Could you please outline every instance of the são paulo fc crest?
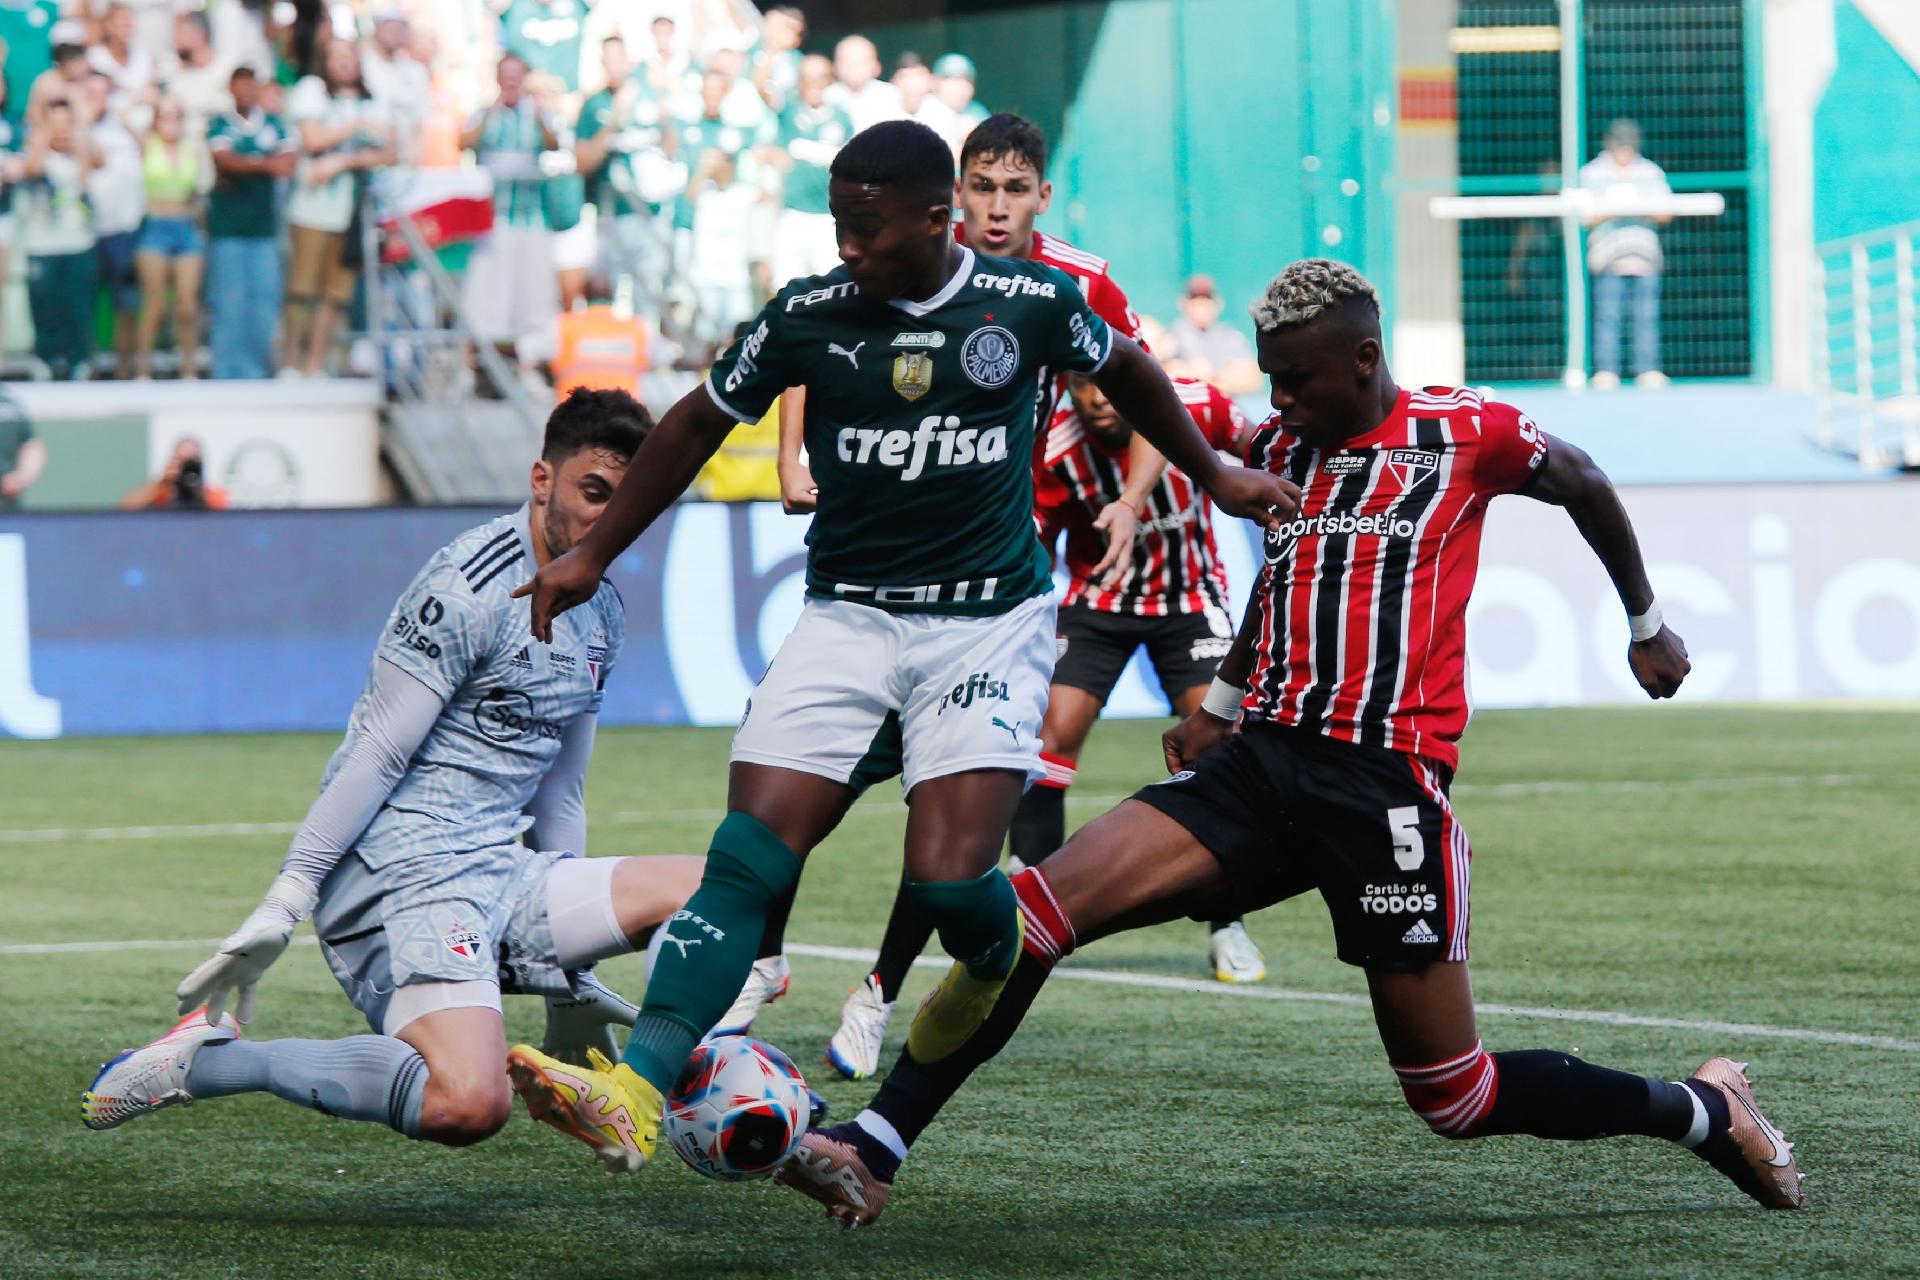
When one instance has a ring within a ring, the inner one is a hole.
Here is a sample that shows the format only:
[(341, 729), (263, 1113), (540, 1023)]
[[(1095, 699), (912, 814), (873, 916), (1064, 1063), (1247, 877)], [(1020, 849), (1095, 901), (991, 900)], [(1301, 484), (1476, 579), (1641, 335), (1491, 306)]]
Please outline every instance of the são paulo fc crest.
[(892, 368), (892, 384), (895, 391), (909, 402), (915, 401), (930, 391), (933, 375), (932, 357), (924, 352), (908, 352), (895, 356)]
[(1390, 451), (1388, 458), (1388, 466), (1400, 483), (1403, 489), (1411, 489), (1436, 471), (1438, 459), (1434, 451), (1420, 449), (1400, 448)]
[(996, 325), (975, 330), (964, 342), (961, 352), (963, 370), (971, 381), (986, 389), (997, 389), (1011, 382), (1018, 364), (1019, 352), (1017, 340), (1009, 330)]
[(464, 959), (473, 959), (479, 956), (483, 940), (481, 933), (462, 923), (456, 923), (444, 934), (444, 941), (449, 951)]

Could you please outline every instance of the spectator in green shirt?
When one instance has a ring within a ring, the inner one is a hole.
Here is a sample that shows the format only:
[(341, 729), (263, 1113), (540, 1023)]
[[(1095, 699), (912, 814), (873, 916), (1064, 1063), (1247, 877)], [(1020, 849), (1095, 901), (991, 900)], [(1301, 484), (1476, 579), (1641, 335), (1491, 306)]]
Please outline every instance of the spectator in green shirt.
[(17, 127), (24, 112), (35, 79), (52, 66), (52, 31), (61, 14), (58, 0), (0, 0), (0, 60), (4, 65), (4, 86), (0, 93), (6, 119)]
[(839, 265), (837, 245), (827, 202), (828, 169), (834, 155), (854, 134), (849, 114), (826, 101), (826, 91), (834, 79), (832, 63), (818, 54), (805, 57), (800, 69), (795, 97), (782, 111), (771, 133), (771, 139), (757, 151), (763, 162), (783, 171), (782, 209), (776, 226), (771, 267), (776, 287), (793, 278), (824, 274)]
[(500, 17), (500, 43), (504, 52), (519, 57), (532, 74), (558, 77), (568, 93), (578, 93), (580, 54), (586, 7), (582, 0), (512, 0)]
[(271, 347), (284, 284), (279, 247), (278, 181), (292, 177), (300, 146), (288, 122), (260, 107), (261, 87), (252, 68), (242, 66), (230, 78), (232, 107), (209, 122), (207, 138), (216, 176), (207, 207), (210, 334), (215, 379), (271, 377)]
[(602, 255), (611, 274), (635, 277), (649, 303), (657, 306), (664, 285), (671, 231), (670, 217), (663, 213), (661, 202), (675, 193), (684, 179), (666, 156), (668, 112), (645, 77), (637, 74), (626, 42), (616, 35), (602, 42), (602, 64), (607, 86), (584, 101), (575, 128), (575, 166), (589, 181), (589, 195), (601, 208)]
[(498, 92), (493, 103), (473, 116), (461, 136), (461, 146), (473, 151), (480, 167), (488, 172), (493, 184), (494, 226), (469, 261), (463, 289), (468, 319), (476, 333), (486, 341), (505, 344), (551, 320), (559, 311), (558, 279), (554, 270), (551, 235), (541, 191), (546, 180), (540, 166), (541, 152), (558, 147), (558, 132), (525, 87), (530, 68), (523, 58), (510, 52), (501, 58), (497, 71)]

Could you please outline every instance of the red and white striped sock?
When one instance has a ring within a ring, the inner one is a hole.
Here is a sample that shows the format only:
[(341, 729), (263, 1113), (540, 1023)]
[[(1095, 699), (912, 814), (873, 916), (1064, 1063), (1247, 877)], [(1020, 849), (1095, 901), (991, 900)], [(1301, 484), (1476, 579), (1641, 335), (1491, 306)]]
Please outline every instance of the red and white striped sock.
[(1499, 1075), (1494, 1058), (1486, 1053), (1480, 1041), (1471, 1050), (1447, 1061), (1423, 1066), (1392, 1065), (1408, 1103), (1436, 1134), (1451, 1138), (1473, 1138), (1491, 1112), (1498, 1093)]
[(1066, 791), (1073, 784), (1077, 772), (1075, 759), (1042, 750), (1039, 757), (1046, 772), (1043, 777), (1035, 781), (1034, 786)]
[(1076, 939), (1072, 925), (1065, 916), (1040, 870), (1029, 866), (1010, 877), (1026, 925), (1023, 940), (1023, 950), (1050, 969), (1075, 949)]

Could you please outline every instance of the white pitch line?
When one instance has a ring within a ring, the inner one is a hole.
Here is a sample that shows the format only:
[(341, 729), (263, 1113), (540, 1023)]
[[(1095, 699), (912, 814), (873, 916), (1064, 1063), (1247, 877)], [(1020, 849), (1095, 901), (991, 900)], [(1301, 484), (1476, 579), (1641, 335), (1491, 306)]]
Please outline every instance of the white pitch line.
[[(1569, 794), (1615, 795), (1769, 790), (1796, 787), (1825, 788), (1910, 781), (1917, 775), (1901, 774), (1791, 774), (1662, 780), (1542, 780), (1496, 783), (1461, 783), (1450, 789), (1453, 796), (1490, 798)], [(0, 845), (112, 842), (110, 841), (288, 835), (298, 830), (298, 822), (282, 821), (103, 827), (0, 828)], [(644, 825), (665, 820), (719, 820), (727, 811), (718, 807), (619, 812), (589, 819), (603, 825)], [(1108, 808), (1128, 798), (1130, 794), (1068, 794), (1069, 805)], [(848, 816), (903, 813), (907, 807), (901, 801), (861, 803)]]
[[(1556, 1009), (1482, 1002), (1475, 1007), (1481, 1015), (1690, 1031), (1920, 1053), (1920, 1042), (1887, 1036), (1709, 1020), (1682, 1019), (1608, 1011)], [(1318, 992), (1279, 987), (1227, 985), (1219, 982), (1137, 972), (1099, 969), (1069, 964), (1055, 969), (1053, 978), (1231, 998), (1368, 1007), (1368, 997), (1350, 993)], [(0, 944), (0, 955), (99, 953), (216, 947), (223, 939), (199, 939), (82, 941), (58, 943)], [(872, 965), (879, 955), (875, 950), (787, 943), (787, 955)], [(915, 967), (945, 969), (951, 962), (943, 958), (921, 957), (914, 962)], [(317, 938), (304, 934), (294, 939), (294, 944), (316, 945)]]

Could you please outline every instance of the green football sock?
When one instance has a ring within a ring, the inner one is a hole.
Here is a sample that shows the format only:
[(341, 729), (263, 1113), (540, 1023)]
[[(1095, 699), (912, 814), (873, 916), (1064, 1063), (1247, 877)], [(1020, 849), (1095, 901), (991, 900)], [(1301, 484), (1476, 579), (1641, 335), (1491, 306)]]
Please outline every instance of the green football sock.
[(937, 929), (943, 948), (976, 979), (991, 981), (1006, 977), (1019, 953), (1016, 894), (1008, 879), (997, 866), (974, 880), (946, 882), (908, 882), (908, 891), (918, 912)]
[(721, 1018), (741, 990), (759, 950), (767, 914), (797, 883), (802, 859), (763, 824), (744, 813), (728, 813), (713, 836), (702, 881), (694, 896), (663, 926), (666, 936), (623, 1058), (631, 1068), (665, 1095), (697, 1042)]

